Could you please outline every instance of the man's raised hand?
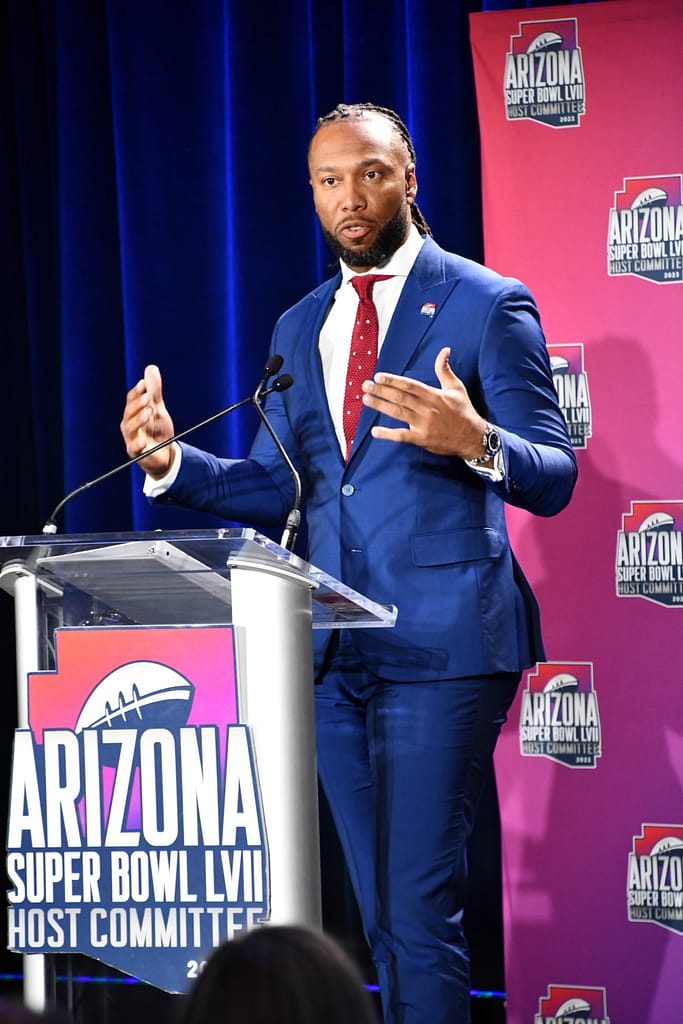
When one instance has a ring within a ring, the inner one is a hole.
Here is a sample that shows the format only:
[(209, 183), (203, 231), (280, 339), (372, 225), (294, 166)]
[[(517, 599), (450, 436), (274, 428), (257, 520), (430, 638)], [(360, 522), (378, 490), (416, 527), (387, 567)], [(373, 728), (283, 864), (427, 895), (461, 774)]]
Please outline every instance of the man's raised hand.
[(373, 380), (363, 382), (363, 404), (406, 424), (406, 426), (393, 428), (378, 426), (372, 427), (372, 436), (378, 439), (414, 444), (438, 455), (456, 455), (469, 460), (482, 455), (482, 437), (487, 423), (473, 407), (463, 382), (452, 372), (449, 364), (450, 348), (442, 348), (438, 354), (435, 363), (435, 371), (440, 387), (434, 387), (410, 378), (382, 372), (376, 374)]
[[(174, 430), (172, 421), (163, 400), (161, 373), (156, 365), (150, 364), (145, 368), (144, 377), (128, 392), (120, 428), (129, 457), (134, 458), (146, 450), (173, 436)], [(175, 454), (174, 446), (171, 445), (140, 461), (139, 465), (146, 473), (157, 478), (163, 477), (171, 468)]]

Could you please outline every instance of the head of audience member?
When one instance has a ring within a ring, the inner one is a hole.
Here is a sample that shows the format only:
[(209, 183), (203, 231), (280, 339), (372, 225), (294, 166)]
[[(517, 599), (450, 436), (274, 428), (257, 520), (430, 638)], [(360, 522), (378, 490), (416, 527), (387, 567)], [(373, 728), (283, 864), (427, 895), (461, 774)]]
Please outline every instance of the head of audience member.
[(49, 1008), (42, 1012), (34, 1011), (22, 1003), (19, 999), (5, 998), (0, 998), (0, 1024), (68, 1024), (68, 1017), (58, 1009)]
[(376, 1024), (378, 1018), (356, 967), (334, 940), (320, 933), (298, 926), (265, 926), (248, 931), (214, 950), (186, 999), (181, 1016), (182, 1024), (289, 1024)]

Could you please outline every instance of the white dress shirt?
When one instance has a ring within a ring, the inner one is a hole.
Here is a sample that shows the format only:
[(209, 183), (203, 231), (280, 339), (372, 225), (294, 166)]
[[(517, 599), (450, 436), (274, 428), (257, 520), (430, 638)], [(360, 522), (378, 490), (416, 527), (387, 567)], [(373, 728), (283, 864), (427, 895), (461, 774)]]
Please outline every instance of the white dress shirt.
[[(351, 283), (352, 278), (358, 275), (344, 263), (340, 261), (342, 281), (334, 296), (333, 303), (320, 332), (319, 348), (328, 402), (341, 452), (347, 451), (343, 422), (344, 394), (351, 340), (358, 304), (358, 296)], [(413, 225), (406, 241), (381, 268), (372, 268), (366, 273), (392, 275), (388, 280), (376, 282), (373, 289), (373, 297), (378, 317), (378, 355), (381, 349), (390, 323), (404, 285), (423, 244), (423, 238)]]

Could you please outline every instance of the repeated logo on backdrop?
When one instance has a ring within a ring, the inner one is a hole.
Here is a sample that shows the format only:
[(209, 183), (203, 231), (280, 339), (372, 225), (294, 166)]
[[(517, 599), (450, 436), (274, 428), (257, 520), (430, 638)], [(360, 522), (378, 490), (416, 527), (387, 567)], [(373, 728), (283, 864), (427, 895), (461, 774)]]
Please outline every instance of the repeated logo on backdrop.
[(548, 985), (548, 995), (539, 999), (539, 1011), (535, 1016), (534, 1024), (610, 1024), (606, 1006), (606, 988), (559, 985)]
[(571, 344), (569, 345), (548, 345), (554, 384), (560, 406), (566, 422), (572, 446), (576, 449), (586, 449), (588, 440), (592, 435), (592, 416), (587, 376), (584, 367), (584, 344)]
[(618, 531), (616, 550), (616, 592), (619, 597), (639, 597), (667, 607), (683, 607), (683, 500), (662, 502), (631, 501), (631, 512), (622, 514), (622, 529)]
[(523, 756), (540, 756), (572, 768), (595, 768), (597, 759), (602, 755), (600, 721), (597, 696), (593, 684), (593, 666), (589, 663), (567, 663), (548, 662), (539, 664), (527, 675), (527, 688), (523, 691), (520, 715), (520, 751)]
[(609, 213), (607, 247), (609, 276), (633, 275), (658, 283), (677, 283), (683, 281), (683, 223), (682, 174), (624, 178), (623, 190), (614, 193), (614, 205)]
[(510, 38), (510, 50), (506, 56), (504, 76), (504, 95), (507, 120), (527, 119), (556, 128), (579, 126), (580, 117), (585, 113), (585, 85), (581, 52), (577, 39), (577, 19), (569, 18), (543, 21), (519, 22), (519, 34)]
[(683, 825), (643, 824), (641, 836), (633, 836), (633, 848), (628, 857), (628, 874), (627, 889), (628, 917), (630, 921), (654, 923), (668, 930), (683, 935)]
[[(541, 304), (553, 382), (580, 468), (573, 500), (553, 523), (535, 525), (512, 508), (510, 518), (516, 553), (538, 590), (551, 658), (582, 659), (591, 665), (539, 664), (521, 683), (512, 731), (496, 751), (504, 842), (505, 948), (509, 1020), (517, 1024), (592, 1024), (610, 1019), (616, 1024), (683, 1024), (681, 950), (674, 949), (683, 933), (683, 838), (681, 710), (683, 643), (683, 486), (671, 467), (680, 427), (683, 290), (683, 162), (680, 148), (683, 93), (677, 86), (683, 25), (682, 0), (658, 0), (651, 4), (616, 2), (472, 14), (472, 44), (482, 145), (486, 260), (524, 280)], [(616, 887), (604, 884), (605, 871), (583, 872), (581, 901), (566, 880), (576, 875), (576, 854), (599, 835), (619, 840)], [(664, 441), (651, 442), (655, 417)], [(641, 422), (640, 443), (628, 443)], [(629, 693), (645, 693), (640, 708)], [(606, 986), (591, 993), (581, 985)], [(572, 704), (583, 690), (584, 705)]]

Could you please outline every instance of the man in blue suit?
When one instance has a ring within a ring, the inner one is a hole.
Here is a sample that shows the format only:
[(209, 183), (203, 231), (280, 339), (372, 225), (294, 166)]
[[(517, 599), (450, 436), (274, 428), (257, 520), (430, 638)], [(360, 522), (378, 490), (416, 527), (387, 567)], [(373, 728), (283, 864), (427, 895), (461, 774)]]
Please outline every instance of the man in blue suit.
[[(465, 1024), (469, 1019), (469, 963), (462, 918), (467, 872), (466, 847), (482, 782), (524, 668), (543, 658), (536, 603), (509, 547), (504, 514), (505, 502), (545, 517), (559, 512), (569, 501), (576, 477), (576, 462), (555, 396), (545, 343), (534, 301), (522, 285), (437, 247), (415, 202), (417, 186), (413, 141), (396, 113), (370, 104), (340, 106), (319, 121), (308, 151), (314, 204), (327, 240), (340, 260), (340, 272), (282, 315), (271, 341), (297, 385), (270, 403), (269, 414), (303, 480), (309, 561), (376, 601), (400, 606), (393, 630), (353, 630), (321, 636), (316, 651), (319, 772), (336, 823), (377, 969), (386, 1024)], [(222, 459), (187, 445), (176, 445), (144, 460), (149, 496), (265, 527), (282, 524), (293, 503), (292, 479), (265, 430), (260, 430), (247, 460)], [(347, 363), (358, 303), (353, 277), (380, 273), (372, 293), (377, 313), (378, 357), (374, 373), (362, 385), (362, 409), (349, 451), (344, 426)], [(173, 424), (163, 403), (159, 370), (150, 366), (129, 394), (121, 427), (131, 457), (173, 434)]]

